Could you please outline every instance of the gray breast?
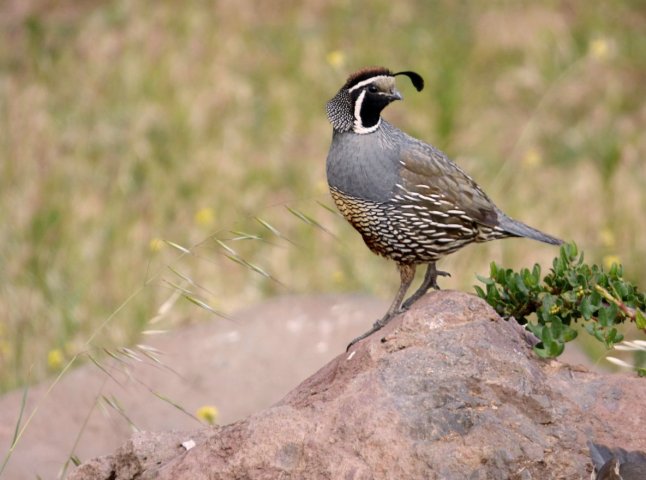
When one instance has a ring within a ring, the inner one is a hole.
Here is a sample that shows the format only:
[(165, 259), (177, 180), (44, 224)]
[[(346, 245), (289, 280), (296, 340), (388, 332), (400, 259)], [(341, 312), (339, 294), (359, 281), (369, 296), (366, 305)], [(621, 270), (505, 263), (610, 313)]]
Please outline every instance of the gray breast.
[(384, 202), (389, 200), (396, 185), (400, 180), (399, 173), (399, 151), (397, 145), (391, 138), (390, 131), (393, 127), (382, 121), (382, 125), (373, 133), (360, 135), (350, 132), (334, 132), (332, 142), (327, 159), (327, 176), (330, 187), (356, 198), (364, 199), (376, 202)]

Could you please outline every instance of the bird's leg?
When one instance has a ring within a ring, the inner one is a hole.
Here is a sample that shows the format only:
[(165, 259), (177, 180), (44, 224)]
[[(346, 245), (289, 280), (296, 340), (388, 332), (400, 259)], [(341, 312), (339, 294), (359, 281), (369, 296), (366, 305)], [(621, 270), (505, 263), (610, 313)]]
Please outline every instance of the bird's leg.
[(346, 351), (356, 343), (384, 327), (390, 320), (400, 312), (400, 306), (414, 278), (416, 267), (415, 265), (407, 265), (397, 264), (400, 275), (401, 282), (400, 287), (390, 307), (384, 316), (380, 319), (376, 321), (371, 329), (358, 337), (352, 340), (347, 347)]
[(440, 271), (436, 269), (436, 262), (430, 262), (427, 267), (424, 279), (418, 290), (413, 293), (402, 305), (402, 311), (407, 310), (431, 288), (436, 290), (440, 290), (437, 280), (437, 276), (450, 276), (449, 272)]

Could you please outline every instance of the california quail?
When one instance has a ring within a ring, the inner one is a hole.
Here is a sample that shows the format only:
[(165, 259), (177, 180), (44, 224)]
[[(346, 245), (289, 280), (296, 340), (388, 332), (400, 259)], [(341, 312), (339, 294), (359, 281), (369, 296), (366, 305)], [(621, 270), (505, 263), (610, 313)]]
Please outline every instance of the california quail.
[[(348, 347), (383, 327), (395, 314), (407, 309), (431, 288), (438, 288), (436, 276), (449, 274), (436, 270), (437, 260), (471, 243), (510, 237), (526, 237), (558, 246), (562, 241), (512, 219), (499, 210), (478, 185), (440, 150), (408, 135), (381, 118), (380, 113), (390, 102), (403, 99), (395, 85), (395, 76), (402, 75), (409, 77), (417, 91), (423, 90), (424, 82), (419, 74), (409, 71), (394, 73), (384, 67), (370, 67), (352, 74), (338, 92), (326, 105), (328, 119), (333, 127), (333, 137), (327, 160), (327, 178), (333, 200), (343, 215), (362, 236), (367, 246), (375, 253), (396, 261), (401, 279), (401, 285), (388, 311), (369, 331), (352, 341)], [(424, 280), (418, 290), (402, 304), (403, 299), (413, 280), (416, 268), (420, 264), (428, 264)]]
[(595, 473), (592, 478), (599, 480), (646, 480), (646, 453), (635, 451), (629, 452), (621, 448), (610, 449), (603, 445), (591, 443), (589, 440), (588, 445)]

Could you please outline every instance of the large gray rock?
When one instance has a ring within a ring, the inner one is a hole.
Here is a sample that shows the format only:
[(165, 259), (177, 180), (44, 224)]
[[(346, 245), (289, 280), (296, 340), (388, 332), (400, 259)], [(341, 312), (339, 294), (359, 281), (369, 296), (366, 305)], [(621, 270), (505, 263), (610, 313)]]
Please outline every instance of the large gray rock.
[[(645, 450), (646, 434), (642, 416), (636, 413), (646, 395), (646, 382), (628, 375), (605, 376), (556, 362), (537, 359), (517, 325), (501, 320), (487, 304), (470, 294), (444, 291), (427, 295), (408, 312), (394, 319), (387, 327), (331, 361), (275, 405), (227, 426), (190, 432), (164, 434), (150, 433), (139, 434), (113, 454), (90, 461), (76, 470), (72, 479), (120, 479), (143, 478), (176, 479), (383, 479), (499, 479), (589, 478), (591, 467), (586, 443), (588, 439), (633, 450)], [(192, 439), (198, 445), (187, 451), (180, 443)]]

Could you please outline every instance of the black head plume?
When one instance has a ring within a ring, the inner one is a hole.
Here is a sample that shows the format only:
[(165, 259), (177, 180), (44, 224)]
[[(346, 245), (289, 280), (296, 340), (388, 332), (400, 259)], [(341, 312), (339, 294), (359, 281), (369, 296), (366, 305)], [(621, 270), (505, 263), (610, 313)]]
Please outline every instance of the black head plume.
[(398, 72), (393, 74), (393, 76), (404, 75), (408, 77), (417, 91), (421, 91), (424, 87), (424, 81), (421, 75), (415, 72), (411, 71), (404, 71)]

